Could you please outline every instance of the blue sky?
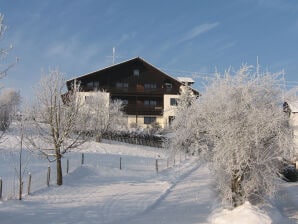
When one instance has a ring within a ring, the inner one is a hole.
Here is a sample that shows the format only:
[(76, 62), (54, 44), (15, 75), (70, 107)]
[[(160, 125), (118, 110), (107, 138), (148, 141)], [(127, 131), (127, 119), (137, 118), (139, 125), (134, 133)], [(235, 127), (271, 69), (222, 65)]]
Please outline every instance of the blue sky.
[(196, 79), (198, 89), (204, 77), (212, 75), (216, 69), (221, 72), (230, 67), (238, 68), (244, 63), (256, 65), (257, 55), (262, 68), (274, 72), (284, 69), (287, 87), (298, 85), (298, 0), (185, 0), (181, 1), (165, 0), (30, 0), (0, 0), (0, 11), (5, 17), (5, 23), (8, 27), (4, 37), (0, 42), (0, 47), (3, 48), (12, 44), (14, 48), (4, 63), (12, 62), (16, 57), (20, 58), (19, 62), (1, 82), (4, 86), (19, 89), (24, 97), (30, 98), (33, 94), (32, 87), (39, 81), (42, 69), (58, 68), (70, 78), (97, 70), (112, 64), (112, 48), (116, 47), (116, 63), (139, 56), (173, 76), (190, 76), (197, 73), (201, 78)]

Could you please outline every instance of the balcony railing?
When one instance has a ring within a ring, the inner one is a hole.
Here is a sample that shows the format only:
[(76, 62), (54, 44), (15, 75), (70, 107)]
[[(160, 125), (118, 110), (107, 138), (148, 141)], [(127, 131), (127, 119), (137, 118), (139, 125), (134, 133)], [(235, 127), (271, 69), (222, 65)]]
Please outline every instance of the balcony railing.
[(134, 86), (135, 87), (126, 87), (128, 88), (122, 87), (113, 87), (103, 86), (96, 89), (86, 86), (81, 86), (81, 91), (86, 92), (92, 91), (103, 90), (103, 89), (111, 93), (128, 93), (133, 94), (131, 93), (138, 94), (178, 94), (174, 92), (174, 89), (168, 88), (142, 88)]

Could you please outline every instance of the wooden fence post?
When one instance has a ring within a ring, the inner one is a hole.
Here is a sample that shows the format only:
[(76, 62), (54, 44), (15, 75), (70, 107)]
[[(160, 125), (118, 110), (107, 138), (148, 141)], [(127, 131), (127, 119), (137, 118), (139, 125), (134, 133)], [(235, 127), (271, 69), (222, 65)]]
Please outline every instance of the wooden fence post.
[(46, 181), (48, 188), (50, 184), (50, 174), (51, 170), (50, 166), (48, 166), (47, 175), (47, 183)]
[(156, 172), (158, 172), (158, 160), (157, 158), (155, 164)]
[(66, 169), (68, 175), (69, 171), (69, 159), (67, 157), (67, 171)]
[(19, 200), (22, 200), (23, 188), (24, 183), (22, 180), (21, 185), (19, 191)]
[(120, 156), (120, 170), (122, 170), (122, 158)]
[(2, 198), (2, 178), (0, 178), (0, 201)]
[(28, 187), (27, 191), (28, 190), (27, 192), (29, 196), (30, 195), (31, 185), (31, 181), (32, 177), (30, 172), (29, 174)]
[(84, 165), (84, 153), (82, 153), (81, 164), (82, 165)]

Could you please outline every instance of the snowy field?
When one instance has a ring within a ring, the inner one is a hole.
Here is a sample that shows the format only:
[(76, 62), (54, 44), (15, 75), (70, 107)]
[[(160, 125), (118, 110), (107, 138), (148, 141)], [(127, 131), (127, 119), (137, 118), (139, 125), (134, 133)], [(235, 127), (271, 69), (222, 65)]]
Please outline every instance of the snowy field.
[[(298, 183), (285, 183), (280, 181), (281, 187), (276, 199), (266, 202), (260, 209), (247, 203), (231, 211), (222, 209), (217, 196), (212, 175), (205, 164), (201, 164), (196, 158), (186, 158), (182, 155), (177, 155), (174, 163), (173, 158), (168, 158), (168, 154), (161, 149), (109, 142), (99, 143), (92, 142), (84, 144), (80, 151), (67, 154), (63, 161), (64, 185), (60, 187), (55, 186), (55, 177), (53, 172), (50, 187), (46, 186), (46, 174), (49, 163), (45, 160), (25, 153), (23, 158), (29, 161), (25, 172), (24, 197), (22, 201), (12, 200), (16, 195), (17, 188), (10, 184), (16, 179), (14, 169), (17, 165), (18, 151), (18, 140), (13, 136), (7, 135), (5, 142), (0, 145), (1, 154), (0, 159), (0, 175), (3, 181), (3, 186), (6, 190), (3, 194), (3, 199), (0, 203), (0, 224), (19, 223), (37, 224), (44, 223), (77, 223), (96, 224), (107, 223), (136, 224), (142, 223), (146, 224), (159, 223), (175, 224), (202, 223), (249, 223), (253, 224), (258, 223), (262, 224), (273, 223), (298, 223)], [(27, 172), (32, 173), (32, 185), (31, 194), (27, 195), (26, 190)], [(69, 174), (66, 173), (66, 161), (68, 157), (70, 165)], [(84, 164), (81, 166), (81, 156), (84, 152)], [(156, 172), (156, 159), (158, 159), (158, 172)], [(120, 156), (121, 158), (121, 171), (120, 168)]]

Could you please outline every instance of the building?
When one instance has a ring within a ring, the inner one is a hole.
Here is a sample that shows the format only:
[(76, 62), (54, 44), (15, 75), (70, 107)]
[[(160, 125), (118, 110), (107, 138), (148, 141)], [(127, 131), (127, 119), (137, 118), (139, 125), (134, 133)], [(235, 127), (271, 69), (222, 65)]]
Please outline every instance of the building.
[[(75, 81), (80, 83), (80, 93), (83, 100), (88, 101), (88, 97), (95, 97), (96, 91), (105, 91), (111, 100), (118, 99), (123, 101), (124, 107), (124, 111), (127, 116), (127, 120), (128, 124), (136, 124), (145, 127), (153, 122), (157, 122), (163, 127), (169, 126), (174, 117), (174, 108), (177, 104), (177, 98), (179, 98), (180, 87), (187, 84), (189, 85), (195, 82), (191, 79), (180, 77), (180, 81), (168, 75), (139, 57), (127, 61), (99, 70), (67, 81), (67, 87), (69, 91), (72, 84)], [(193, 90), (195, 94), (199, 95), (199, 91)]]
[(286, 101), (288, 102), (284, 102), (283, 107), (283, 111), (287, 113), (289, 115), (290, 119), (290, 123), (293, 129), (293, 133), (295, 146), (296, 154), (296, 159), (298, 162), (298, 101)]

